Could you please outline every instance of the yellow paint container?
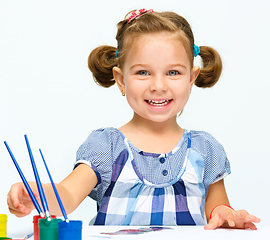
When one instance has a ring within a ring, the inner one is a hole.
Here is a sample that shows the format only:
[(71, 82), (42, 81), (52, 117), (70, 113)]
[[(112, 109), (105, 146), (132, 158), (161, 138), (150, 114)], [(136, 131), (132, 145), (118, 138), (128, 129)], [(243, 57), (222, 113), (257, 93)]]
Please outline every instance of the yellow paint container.
[(0, 214), (0, 237), (6, 237), (7, 221), (7, 215), (5, 214)]

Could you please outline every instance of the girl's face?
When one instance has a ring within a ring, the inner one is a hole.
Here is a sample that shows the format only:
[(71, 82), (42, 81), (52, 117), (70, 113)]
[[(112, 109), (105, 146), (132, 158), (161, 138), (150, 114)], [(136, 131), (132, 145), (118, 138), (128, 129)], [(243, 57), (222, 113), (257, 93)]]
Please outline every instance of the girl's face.
[(188, 100), (192, 86), (199, 72), (199, 67), (191, 68), (189, 59), (184, 47), (180, 40), (170, 33), (162, 32), (164, 33), (146, 34), (135, 40), (128, 52), (122, 69), (118, 68), (113, 69), (115, 79), (121, 92), (126, 94), (127, 101), (138, 117), (155, 122), (164, 122), (176, 117), (179, 112), (184, 108)]

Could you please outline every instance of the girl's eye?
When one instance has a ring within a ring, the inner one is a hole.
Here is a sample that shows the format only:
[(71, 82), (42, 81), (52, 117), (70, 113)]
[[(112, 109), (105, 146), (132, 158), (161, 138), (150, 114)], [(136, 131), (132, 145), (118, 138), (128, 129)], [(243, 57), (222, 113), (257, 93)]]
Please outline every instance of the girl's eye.
[(169, 76), (174, 76), (179, 74), (179, 72), (175, 70), (170, 70), (168, 73)]
[(137, 73), (140, 75), (145, 76), (149, 75), (149, 74), (146, 70), (142, 70)]

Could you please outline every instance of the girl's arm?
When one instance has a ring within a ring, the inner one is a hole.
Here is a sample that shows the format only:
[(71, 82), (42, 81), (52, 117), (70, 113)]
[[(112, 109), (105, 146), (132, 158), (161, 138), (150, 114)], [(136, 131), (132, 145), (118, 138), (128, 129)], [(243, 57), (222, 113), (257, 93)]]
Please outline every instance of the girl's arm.
[[(247, 211), (243, 210), (236, 211), (229, 207), (230, 206), (223, 180), (221, 180), (211, 185), (210, 185), (205, 205), (205, 211), (208, 223), (204, 228), (207, 229), (214, 229), (218, 227), (227, 227), (238, 228), (242, 229), (249, 228), (253, 230), (257, 229), (254, 223), (259, 223), (260, 219), (254, 216), (249, 214)], [(211, 214), (211, 219), (209, 218)]]
[[(58, 191), (64, 206), (67, 213), (68, 214), (75, 210), (78, 206), (93, 189), (98, 182), (97, 177), (95, 173), (92, 168), (85, 164), (81, 164), (69, 174), (63, 181), (56, 185)], [(23, 184), (21, 183), (17, 183), (12, 186), (8, 194), (7, 201), (9, 208), (10, 212), (14, 214), (19, 217), (22, 217), (30, 214), (34, 207), (28, 194)], [(47, 201), (49, 206), (50, 214), (55, 215), (62, 215), (61, 211), (50, 183), (43, 185)], [(30, 186), (37, 197), (38, 195), (37, 188), (35, 182), (29, 182)]]

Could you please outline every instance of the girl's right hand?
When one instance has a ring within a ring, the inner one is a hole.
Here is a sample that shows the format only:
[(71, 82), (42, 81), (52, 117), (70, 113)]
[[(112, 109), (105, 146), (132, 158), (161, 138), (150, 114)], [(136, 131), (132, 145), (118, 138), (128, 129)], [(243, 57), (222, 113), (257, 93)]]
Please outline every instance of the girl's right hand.
[[(10, 213), (11, 213), (18, 217), (23, 217), (30, 214), (35, 207), (34, 206), (28, 193), (23, 183), (19, 182), (12, 185), (10, 190), (7, 196), (7, 204), (9, 208)], [(34, 191), (33, 192), (37, 199), (39, 195), (38, 192)], [(34, 183), (29, 183), (30, 187)]]

